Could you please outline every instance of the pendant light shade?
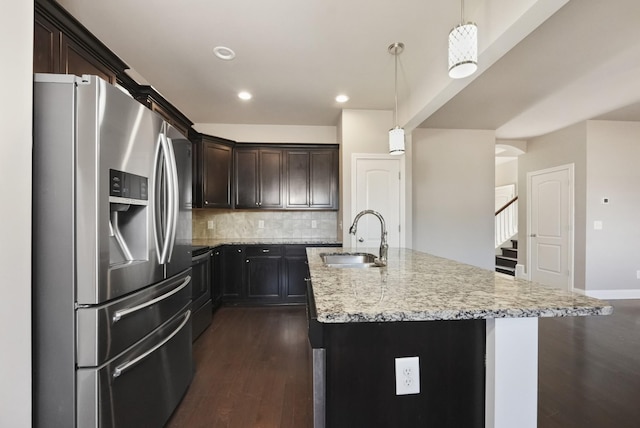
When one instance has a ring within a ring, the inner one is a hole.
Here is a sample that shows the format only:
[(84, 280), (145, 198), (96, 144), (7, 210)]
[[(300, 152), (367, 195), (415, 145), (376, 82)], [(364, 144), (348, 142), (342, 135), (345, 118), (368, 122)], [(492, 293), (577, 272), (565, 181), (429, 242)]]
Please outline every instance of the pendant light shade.
[(394, 119), (395, 127), (389, 130), (389, 153), (393, 155), (402, 155), (405, 151), (405, 134), (404, 129), (399, 126), (398, 121), (398, 108), (397, 74), (398, 56), (404, 49), (404, 44), (400, 42), (396, 42), (389, 46), (388, 49), (389, 53), (395, 56), (395, 100)]
[(449, 34), (449, 48), (448, 52), (449, 76), (455, 79), (464, 78), (471, 75), (477, 70), (478, 44), (478, 35), (477, 24), (470, 22), (464, 23), (464, 0), (461, 0), (461, 24), (452, 29)]
[(389, 130), (389, 153), (393, 155), (399, 155), (404, 153), (405, 149), (405, 133), (403, 128), (397, 126)]

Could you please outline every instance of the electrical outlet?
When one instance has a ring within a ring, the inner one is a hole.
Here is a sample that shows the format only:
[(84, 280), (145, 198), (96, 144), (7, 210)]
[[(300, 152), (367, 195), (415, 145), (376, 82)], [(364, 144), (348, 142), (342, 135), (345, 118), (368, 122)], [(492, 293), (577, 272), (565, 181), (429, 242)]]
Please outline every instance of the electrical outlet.
[(316, 220), (312, 220), (311, 223), (311, 228), (315, 229), (316, 227), (317, 229), (317, 222)]
[(416, 394), (420, 393), (419, 358), (420, 357), (404, 357), (395, 359), (396, 389), (396, 395)]
[(210, 229), (214, 229), (214, 222), (212, 220), (208, 220), (210, 221), (207, 221), (207, 228)]
[(258, 228), (260, 229), (264, 229), (264, 220), (259, 220), (258, 223)]
[(640, 279), (640, 270), (637, 270), (637, 279)]

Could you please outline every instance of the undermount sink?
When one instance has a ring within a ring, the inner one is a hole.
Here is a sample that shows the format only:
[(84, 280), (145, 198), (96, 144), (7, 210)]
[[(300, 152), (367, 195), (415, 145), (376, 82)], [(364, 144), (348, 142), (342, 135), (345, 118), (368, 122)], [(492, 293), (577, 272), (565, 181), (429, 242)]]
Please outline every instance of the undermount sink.
[(381, 266), (376, 256), (369, 253), (321, 253), (320, 256), (326, 267), (347, 267), (358, 268), (377, 267)]

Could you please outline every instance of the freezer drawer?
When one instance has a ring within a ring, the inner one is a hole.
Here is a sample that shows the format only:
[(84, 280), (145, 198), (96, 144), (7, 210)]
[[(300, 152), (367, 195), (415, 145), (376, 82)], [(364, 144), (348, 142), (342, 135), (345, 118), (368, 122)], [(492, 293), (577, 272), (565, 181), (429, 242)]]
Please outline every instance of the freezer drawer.
[(191, 327), (191, 312), (187, 305), (181, 313), (122, 355), (100, 367), (79, 369), (77, 373), (77, 428), (124, 428), (155, 427), (160, 428), (164, 425), (180, 401), (192, 378)]
[(77, 310), (77, 366), (82, 367), (92, 367), (99, 366), (128, 348), (150, 333), (164, 322), (172, 317), (191, 301), (191, 267), (181, 274), (144, 289), (133, 294), (104, 305), (81, 308)]

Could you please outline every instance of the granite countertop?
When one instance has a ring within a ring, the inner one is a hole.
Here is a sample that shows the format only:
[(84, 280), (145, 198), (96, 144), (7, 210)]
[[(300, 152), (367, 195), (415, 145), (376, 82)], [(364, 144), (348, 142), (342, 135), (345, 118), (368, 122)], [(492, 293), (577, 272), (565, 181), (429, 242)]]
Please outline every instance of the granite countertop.
[(341, 246), (340, 242), (333, 240), (321, 240), (309, 238), (303, 238), (299, 239), (295, 238), (235, 238), (221, 239), (195, 238), (191, 241), (193, 246), (204, 246), (215, 247), (223, 245), (289, 245), (287, 244), (296, 245), (334, 245)]
[(367, 268), (341, 268), (325, 267), (319, 255), (324, 252), (368, 252), (377, 255), (379, 249), (325, 248), (307, 248), (312, 287), (318, 321), (322, 323), (378, 322), (506, 318), (582, 316), (611, 314), (614, 310), (607, 302), (574, 293), (565, 292), (528, 281), (514, 278), (492, 271), (408, 249), (389, 249), (387, 266)]

